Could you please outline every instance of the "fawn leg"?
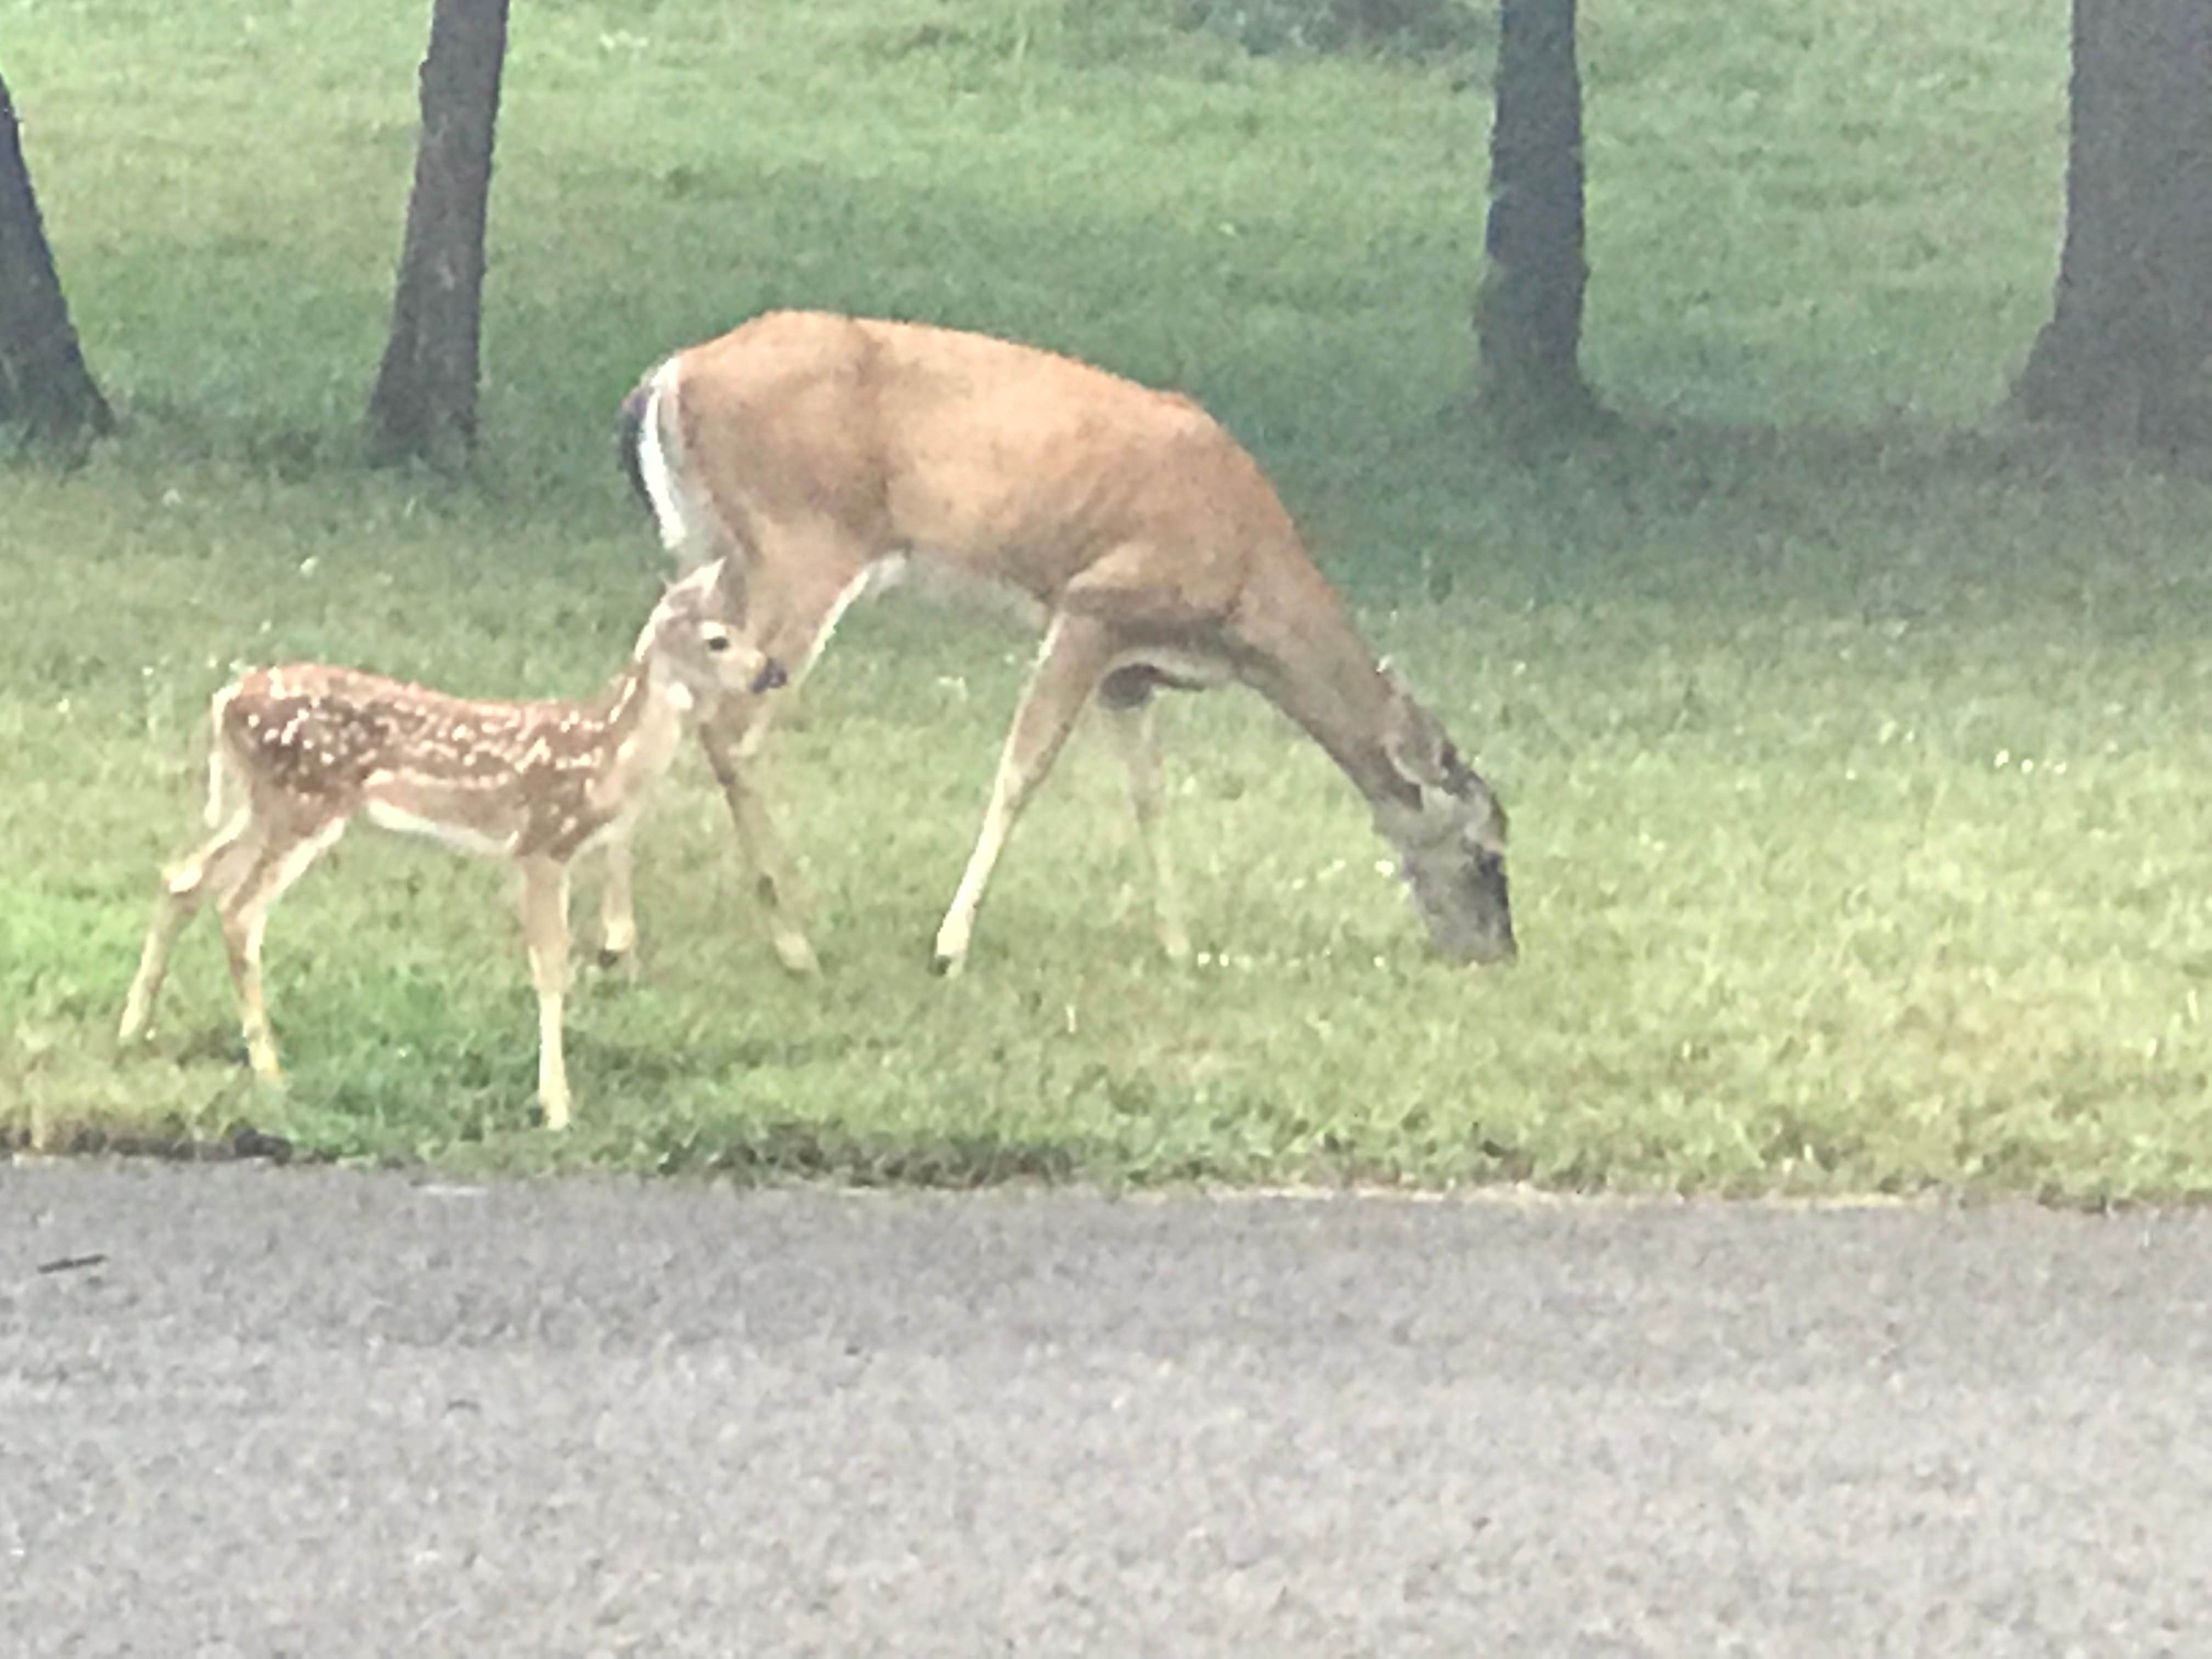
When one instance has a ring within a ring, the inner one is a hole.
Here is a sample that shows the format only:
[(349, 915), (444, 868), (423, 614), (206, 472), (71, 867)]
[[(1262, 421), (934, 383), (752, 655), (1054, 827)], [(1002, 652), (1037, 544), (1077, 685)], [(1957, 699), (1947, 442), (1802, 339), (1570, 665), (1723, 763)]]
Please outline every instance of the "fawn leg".
[(342, 816), (307, 831), (287, 834), (264, 824), (254, 860), (221, 904), (221, 917), (229, 963), (240, 1007), (241, 1026), (252, 1068), (264, 1082), (282, 1082), (282, 1073), (264, 1004), (261, 976), (261, 951), (268, 913), (280, 896), (343, 833), (346, 819)]
[(636, 971), (637, 931), (634, 908), (635, 821), (625, 817), (610, 828), (603, 843), (605, 864), (600, 896), (601, 943), (597, 958), (600, 969), (620, 969), (634, 976)]
[(198, 911), (210, 890), (224, 900), (249, 872), (260, 848), (249, 813), (242, 810), (193, 854), (167, 869), (142, 950), (142, 957), (119, 1022), (118, 1042), (128, 1044), (145, 1034), (149, 1027), (165, 978), (168, 958), (176, 939)]
[(536, 855), (520, 861), (523, 880), (522, 917), (533, 985), (538, 999), (540, 1037), (538, 1097), (547, 1129), (564, 1130), (570, 1122), (572, 1103), (563, 1049), (563, 1002), (568, 977), (568, 869), (564, 862)]

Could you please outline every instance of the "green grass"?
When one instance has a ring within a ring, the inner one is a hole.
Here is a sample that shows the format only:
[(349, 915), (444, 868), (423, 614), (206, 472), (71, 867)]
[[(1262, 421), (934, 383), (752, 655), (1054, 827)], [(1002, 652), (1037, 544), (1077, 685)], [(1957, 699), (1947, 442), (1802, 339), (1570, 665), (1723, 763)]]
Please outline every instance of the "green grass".
[[(2212, 1191), (2212, 680), (2202, 482), (2045, 461), (2027, 441), (1977, 433), (2046, 310), (2060, 228), (2066, 18), (2058, 2), (1857, 0), (1585, 9), (1592, 266), (1586, 362), (1628, 430), (1581, 453), (1511, 466), (1449, 414), (1466, 386), (1488, 103), (1467, 61), (1255, 57), (1166, 26), (1167, 5), (860, 0), (777, 8), (547, 3), (518, 9), (495, 187), (483, 468), (462, 484), (356, 465), (410, 163), (418, 15), (408, 9), (0, 0), (10, 80), (84, 343), (129, 428), (76, 472), (0, 471), (0, 1137), (47, 1145), (216, 1143), (246, 1123), (312, 1154), (523, 1169), (579, 1164), (865, 1179), (1475, 1182), (1739, 1193), (2025, 1192), (2085, 1202)], [(583, 691), (619, 660), (653, 591), (652, 544), (610, 462), (612, 406), (662, 351), (786, 302), (924, 317), (1054, 344), (1201, 397), (1260, 454), (1363, 617), (1508, 795), (1523, 961), (1506, 973), (1434, 963), (1349, 787), (1255, 698), (1224, 693), (1170, 709), (1172, 834), (1205, 960), (1181, 971), (1157, 959), (1121, 786), (1104, 745), (1079, 742), (1015, 837), (962, 981), (930, 979), (926, 946), (963, 860), (1030, 646), (991, 622), (890, 605), (852, 617), (769, 753), (771, 784), (812, 888), (821, 983), (785, 980), (761, 941), (703, 767), (679, 767), (642, 845), (643, 984), (582, 981), (569, 1018), (580, 1127), (559, 1143), (527, 1127), (535, 1026), (500, 872), (360, 832), (285, 902), (270, 930), (270, 1001), (294, 1081), (269, 1098), (246, 1080), (213, 928), (186, 937), (156, 1042), (117, 1064), (109, 1036), (160, 864), (197, 832), (204, 702), (234, 660), (321, 655), (489, 695)]]

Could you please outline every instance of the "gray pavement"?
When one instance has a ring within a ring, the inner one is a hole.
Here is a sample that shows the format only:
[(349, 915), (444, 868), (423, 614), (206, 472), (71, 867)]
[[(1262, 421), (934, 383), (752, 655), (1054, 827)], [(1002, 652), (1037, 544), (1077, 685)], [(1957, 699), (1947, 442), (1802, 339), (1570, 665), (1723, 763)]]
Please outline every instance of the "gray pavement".
[(2212, 1214), (1374, 1200), (1113, 1199), (1066, 1193), (891, 1197), (593, 1181), (458, 1188), (400, 1176), (261, 1167), (0, 1164), (0, 1654), (194, 1656), (729, 1654), (2212, 1654)]

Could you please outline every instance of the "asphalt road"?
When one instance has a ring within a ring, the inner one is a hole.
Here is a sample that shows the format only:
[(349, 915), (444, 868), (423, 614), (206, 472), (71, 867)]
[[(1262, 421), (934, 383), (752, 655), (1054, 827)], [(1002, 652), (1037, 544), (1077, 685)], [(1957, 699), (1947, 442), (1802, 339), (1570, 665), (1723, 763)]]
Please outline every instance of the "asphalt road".
[(601, 1182), (453, 1189), (401, 1176), (269, 1168), (0, 1164), (0, 1653), (32, 1655), (1144, 1654), (2212, 1654), (2212, 1215), (1382, 1200), (1110, 1200), (1063, 1193), (899, 1198)]

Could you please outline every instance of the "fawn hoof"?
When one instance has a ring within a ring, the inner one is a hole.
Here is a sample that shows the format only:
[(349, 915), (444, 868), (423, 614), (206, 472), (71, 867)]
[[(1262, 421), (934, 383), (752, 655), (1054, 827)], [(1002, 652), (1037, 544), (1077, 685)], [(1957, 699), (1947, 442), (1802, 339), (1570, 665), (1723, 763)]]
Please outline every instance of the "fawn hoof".
[(951, 979), (960, 975), (964, 967), (965, 955), (949, 954), (939, 950), (933, 954), (931, 963), (931, 972), (939, 978)]
[(602, 945), (596, 952), (593, 958), (594, 966), (603, 973), (634, 981), (641, 975), (641, 969), (635, 950)]

